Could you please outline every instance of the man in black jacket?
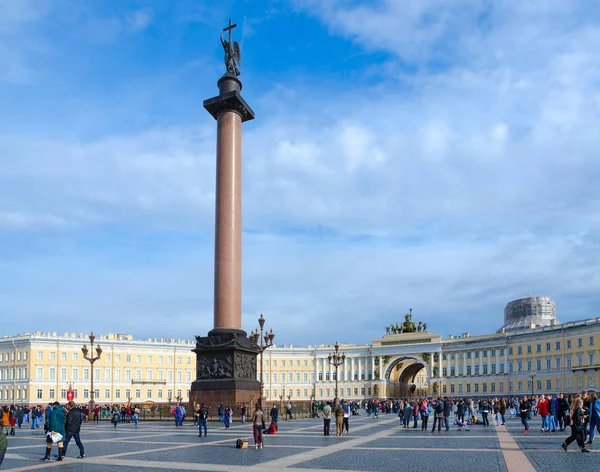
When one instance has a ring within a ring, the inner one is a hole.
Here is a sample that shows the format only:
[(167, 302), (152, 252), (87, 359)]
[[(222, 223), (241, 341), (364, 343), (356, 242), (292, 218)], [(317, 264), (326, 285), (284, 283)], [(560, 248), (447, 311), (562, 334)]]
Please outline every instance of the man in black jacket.
[(565, 416), (569, 414), (569, 405), (567, 400), (561, 392), (558, 396), (558, 406), (557, 417), (559, 425), (560, 431), (564, 431), (564, 430), (568, 424), (565, 424)]
[(63, 456), (66, 456), (68, 444), (73, 437), (80, 451), (80, 455), (76, 458), (80, 459), (85, 458), (84, 446), (83, 445), (80, 438), (80, 431), (82, 420), (84, 414), (82, 410), (76, 406), (74, 402), (68, 402), (69, 411), (66, 418), (65, 428), (66, 436), (63, 448)]

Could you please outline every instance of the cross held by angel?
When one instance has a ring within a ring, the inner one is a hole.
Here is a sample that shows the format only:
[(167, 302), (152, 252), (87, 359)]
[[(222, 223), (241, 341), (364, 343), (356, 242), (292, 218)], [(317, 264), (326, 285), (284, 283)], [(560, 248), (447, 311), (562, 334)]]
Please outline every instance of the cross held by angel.
[[(221, 37), (221, 41), (224, 51), (224, 60), (227, 70), (227, 74), (238, 76), (240, 75), (240, 71), (237, 66), (241, 66), (241, 52), (239, 44), (237, 41), (232, 42), (232, 29), (238, 26), (232, 23), (231, 19), (229, 19), (229, 25), (222, 30)], [(228, 40), (224, 36), (225, 32), (228, 32)]]

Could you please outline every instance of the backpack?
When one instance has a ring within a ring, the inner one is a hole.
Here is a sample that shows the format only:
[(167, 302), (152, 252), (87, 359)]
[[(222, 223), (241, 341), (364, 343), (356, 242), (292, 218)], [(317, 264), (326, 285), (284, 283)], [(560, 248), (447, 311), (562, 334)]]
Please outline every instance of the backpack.
[(435, 412), (439, 414), (443, 413), (444, 409), (442, 402), (437, 402), (435, 408)]

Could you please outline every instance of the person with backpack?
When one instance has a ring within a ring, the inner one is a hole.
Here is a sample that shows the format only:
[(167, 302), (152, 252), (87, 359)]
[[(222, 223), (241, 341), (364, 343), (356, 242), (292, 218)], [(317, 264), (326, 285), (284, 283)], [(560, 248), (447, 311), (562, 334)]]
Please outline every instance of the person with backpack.
[(207, 434), (207, 432), (208, 409), (203, 402), (200, 407), (196, 412), (198, 419), (198, 423), (199, 433), (198, 437), (202, 437), (202, 431), (204, 428), (204, 438)]
[(441, 428), (444, 411), (444, 405), (441, 398), (438, 398), (434, 406), (434, 418), (433, 427), (431, 432), (435, 433), (436, 423), (438, 427), (438, 433), (442, 432), (441, 431)]

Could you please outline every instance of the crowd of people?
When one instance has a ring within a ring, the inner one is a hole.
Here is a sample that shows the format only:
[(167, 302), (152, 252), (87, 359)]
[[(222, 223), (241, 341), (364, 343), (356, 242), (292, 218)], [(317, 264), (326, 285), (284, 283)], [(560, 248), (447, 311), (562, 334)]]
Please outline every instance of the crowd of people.
[[(594, 440), (596, 432), (600, 432), (600, 400), (595, 391), (583, 392), (572, 395), (542, 395), (507, 398), (453, 398), (447, 397), (412, 399), (373, 399), (361, 401), (315, 402), (311, 404), (312, 416), (323, 418), (323, 435), (330, 436), (331, 418), (335, 419), (336, 437), (349, 433), (350, 417), (363, 410), (368, 417), (376, 419), (383, 415), (398, 415), (401, 428), (419, 428), (419, 421), (421, 431), (428, 431), (431, 423), (431, 433), (449, 431), (453, 423), (462, 431), (472, 425), (490, 426), (490, 420), (494, 421), (496, 426), (505, 425), (508, 417), (521, 420), (524, 435), (529, 433), (531, 418), (541, 416), (541, 431), (547, 433), (559, 433), (567, 430), (570, 434), (560, 445), (565, 451), (575, 441), (581, 452), (587, 453)], [(88, 421), (97, 422), (101, 419), (108, 418), (115, 428), (122, 423), (133, 423), (137, 428), (141, 408), (135, 405), (116, 405), (96, 406), (91, 412), (87, 405), (78, 406), (72, 401), (63, 406), (58, 401), (45, 406), (28, 406), (5, 405), (1, 407), (0, 460), (1, 465), (7, 446), (7, 437), (16, 435), (18, 430), (26, 423), (32, 429), (44, 429), (46, 440), (44, 460), (49, 460), (53, 443), (57, 446), (57, 461), (61, 461), (66, 454), (70, 441), (74, 440), (79, 450), (78, 459), (85, 459), (85, 450), (80, 437), (81, 424)], [(263, 436), (278, 433), (279, 411), (277, 403), (273, 403), (267, 414), (256, 404), (251, 421), (255, 448), (262, 449), (264, 445)], [(204, 403), (194, 407), (194, 424), (199, 430), (198, 437), (206, 437), (208, 430), (209, 409)], [(218, 422), (229, 429), (234, 413), (233, 409), (220, 404), (217, 409)], [(186, 408), (179, 403), (171, 411), (177, 428), (183, 426), (186, 415)], [(292, 401), (285, 404), (285, 419), (294, 419)], [(244, 404), (239, 407), (239, 416), (242, 424), (246, 422), (248, 406)]]

